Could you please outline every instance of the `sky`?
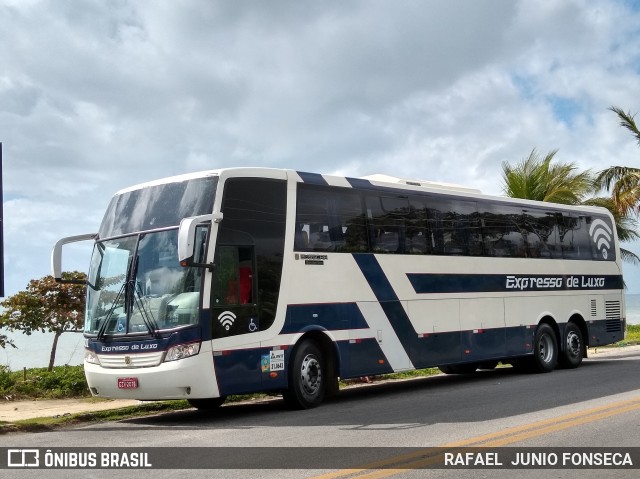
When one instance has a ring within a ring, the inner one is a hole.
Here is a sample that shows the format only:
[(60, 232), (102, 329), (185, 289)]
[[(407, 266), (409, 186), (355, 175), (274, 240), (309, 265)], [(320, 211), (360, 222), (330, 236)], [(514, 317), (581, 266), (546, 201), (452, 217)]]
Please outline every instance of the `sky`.
[[(232, 166), (267, 166), (357, 177), (376, 173), (459, 184), (502, 195), (501, 163), (518, 163), (535, 148), (543, 154), (558, 148), (557, 160), (595, 171), (614, 165), (640, 167), (640, 147), (608, 108), (615, 105), (634, 114), (640, 110), (640, 0), (411, 0), (293, 1), (153, 0), (0, 0), (0, 140), (3, 144), (5, 275), (7, 297), (25, 288), (29, 280), (50, 274), (50, 248), (63, 236), (96, 232), (111, 196), (120, 188), (171, 175)], [(84, 271), (88, 269), (90, 246), (65, 249), (64, 267)], [(625, 266), (625, 278), (630, 293), (640, 293), (640, 267)], [(626, 246), (640, 255), (640, 242)]]

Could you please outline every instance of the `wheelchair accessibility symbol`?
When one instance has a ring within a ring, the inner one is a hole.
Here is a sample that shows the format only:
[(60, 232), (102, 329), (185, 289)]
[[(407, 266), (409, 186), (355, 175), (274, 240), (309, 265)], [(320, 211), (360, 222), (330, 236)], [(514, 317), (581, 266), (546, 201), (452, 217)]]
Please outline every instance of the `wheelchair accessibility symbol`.
[(255, 318), (250, 318), (250, 323), (248, 326), (250, 332), (254, 332), (258, 330), (258, 326), (254, 321)]

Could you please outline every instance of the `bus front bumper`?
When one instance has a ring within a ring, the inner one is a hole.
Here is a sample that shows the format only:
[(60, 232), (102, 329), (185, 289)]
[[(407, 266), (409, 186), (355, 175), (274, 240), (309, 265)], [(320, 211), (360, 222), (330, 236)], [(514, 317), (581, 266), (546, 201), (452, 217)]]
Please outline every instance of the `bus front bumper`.
[(210, 398), (220, 397), (213, 362), (213, 355), (209, 352), (201, 353), (195, 356), (159, 364), (158, 366), (141, 368), (119, 368), (115, 369), (107, 368), (85, 361), (84, 366), (86, 378), (92, 395), (99, 397), (120, 399), (158, 400), (181, 399)]

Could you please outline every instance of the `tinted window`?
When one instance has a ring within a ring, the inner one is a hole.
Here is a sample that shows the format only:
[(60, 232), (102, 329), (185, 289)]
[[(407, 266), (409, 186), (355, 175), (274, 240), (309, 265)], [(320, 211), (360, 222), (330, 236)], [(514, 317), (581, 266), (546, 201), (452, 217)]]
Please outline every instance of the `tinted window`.
[(564, 258), (569, 259), (573, 259), (588, 260), (592, 259), (592, 243), (588, 230), (587, 217), (583, 216), (577, 216), (563, 215), (559, 217), (559, 234), (562, 253)]
[(405, 232), (406, 222), (410, 212), (409, 201), (407, 197), (378, 196), (368, 196), (366, 199), (367, 219), (368, 218), (371, 243), (371, 250), (375, 253), (404, 253), (406, 250), (406, 243)]
[(526, 233), (524, 229), (522, 208), (503, 205), (488, 205), (482, 207), (483, 230), (484, 246), (486, 255), (497, 257), (525, 257), (527, 248), (526, 241)]
[(364, 252), (368, 250), (367, 232), (360, 195), (354, 191), (326, 190), (300, 185), (298, 193), (295, 242), (295, 250), (300, 251), (353, 252)]
[(596, 221), (589, 216), (563, 214), (553, 209), (510, 204), (486, 200), (471, 201), (446, 195), (397, 193), (390, 190), (377, 191), (364, 190), (361, 195), (358, 191), (345, 188), (298, 184), (295, 251), (356, 252), (451, 255), (532, 258), (550, 258), (615, 260), (612, 230), (608, 218), (601, 218)]
[[(286, 217), (286, 181), (263, 179), (231, 179), (226, 182), (222, 206), (223, 219), (220, 224), (218, 235), (218, 256), (225, 265), (228, 277), (220, 278), (219, 291), (214, 291), (214, 297), (223, 298), (226, 304), (246, 304), (254, 301), (252, 291), (257, 291), (259, 321), (260, 329), (267, 329), (274, 322), (282, 271)], [(255, 255), (256, 273), (252, 271), (251, 255)], [(235, 249), (221, 249), (226, 245), (242, 246)], [(257, 281), (257, 287), (253, 284)]]
[(182, 218), (211, 213), (217, 184), (217, 177), (207, 177), (147, 187), (123, 193), (115, 196), (112, 200), (103, 219), (99, 232), (99, 237), (103, 239), (125, 234), (179, 225)]
[(562, 252), (558, 242), (557, 214), (551, 211), (529, 208), (523, 211), (523, 229), (527, 244), (527, 256), (534, 258), (562, 258)]
[(427, 198), (428, 225), (433, 238), (433, 254), (452, 255), (464, 255), (479, 256), (483, 254), (482, 235), (478, 213), (474, 202), (442, 197), (437, 199)]

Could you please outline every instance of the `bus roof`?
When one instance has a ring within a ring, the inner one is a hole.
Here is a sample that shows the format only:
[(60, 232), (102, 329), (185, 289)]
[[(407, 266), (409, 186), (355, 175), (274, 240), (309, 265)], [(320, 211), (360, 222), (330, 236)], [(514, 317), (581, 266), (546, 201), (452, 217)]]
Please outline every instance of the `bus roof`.
[[(349, 178), (365, 182), (370, 182), (373, 187), (380, 187), (401, 188), (407, 190), (430, 192), (466, 196), (470, 198), (485, 198), (513, 204), (528, 205), (540, 205), (539, 201), (484, 194), (478, 189), (455, 184), (417, 179), (408, 179), (385, 174), (373, 174), (356, 178), (326, 174), (311, 174), (316, 177), (322, 178), (328, 185), (354, 187), (349, 183)], [(229, 174), (236, 172), (244, 176), (249, 173), (256, 174), (275, 175), (279, 177), (295, 173), (302, 182), (306, 182), (305, 178), (309, 174), (301, 171), (288, 169), (261, 167), (231, 167), (226, 168), (207, 170), (167, 177), (131, 186), (118, 191), (116, 195), (148, 187), (185, 181), (192, 179)], [(554, 204), (553, 205), (558, 207), (576, 211), (609, 212), (605, 208), (587, 205)]]

